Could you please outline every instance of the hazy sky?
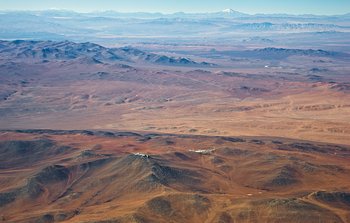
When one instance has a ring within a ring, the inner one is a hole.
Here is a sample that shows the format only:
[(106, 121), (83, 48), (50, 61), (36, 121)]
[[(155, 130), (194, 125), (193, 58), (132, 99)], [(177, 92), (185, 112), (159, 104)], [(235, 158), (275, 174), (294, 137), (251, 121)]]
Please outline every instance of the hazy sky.
[(220, 11), (227, 8), (231, 8), (238, 11), (249, 13), (282, 13), (303, 14), (307, 13), (316, 14), (342, 14), (350, 12), (350, 0), (0, 0), (0, 10), (32, 10), (55, 9), (67, 9), (81, 12), (98, 11), (113, 10), (123, 12), (158, 12), (169, 13), (181, 11), (186, 12), (207, 12)]

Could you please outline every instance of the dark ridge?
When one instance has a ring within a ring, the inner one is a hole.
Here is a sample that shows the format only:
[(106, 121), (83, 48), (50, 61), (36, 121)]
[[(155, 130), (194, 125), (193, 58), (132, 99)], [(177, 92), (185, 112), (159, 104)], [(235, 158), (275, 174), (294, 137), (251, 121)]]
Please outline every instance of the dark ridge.
[(152, 139), (152, 137), (148, 136), (144, 136), (142, 137), (136, 141), (140, 142), (146, 142)]
[(290, 185), (294, 184), (298, 182), (297, 180), (292, 178), (294, 176), (289, 175), (289, 173), (284, 173), (286, 172), (282, 173), (273, 179), (272, 180), (270, 183), (265, 184), (265, 187), (281, 187)]
[[(205, 217), (208, 211), (211, 206), (211, 201), (206, 197), (202, 195), (196, 194), (172, 194), (174, 195), (163, 196), (157, 197), (147, 201), (145, 206), (140, 209), (140, 213), (145, 212), (149, 213), (150, 212), (155, 216), (161, 216), (165, 219), (170, 219), (168, 220), (177, 219), (179, 223), (183, 219), (187, 219), (191, 218), (195, 216), (200, 216)], [(180, 209), (178, 207), (184, 207)]]
[(292, 185), (299, 183), (299, 181), (297, 178), (298, 173), (297, 170), (296, 170), (290, 166), (286, 165), (281, 168), (277, 169), (273, 176), (264, 183), (262, 184), (263, 188), (267, 188), (267, 189), (279, 187), (284, 187)]
[(57, 220), (55, 215), (54, 217), (54, 215), (50, 213), (45, 213), (47, 214), (43, 214), (33, 217), (29, 217), (31, 218), (23, 219), (26, 221), (22, 221), (20, 222), (33, 223), (53, 223), (59, 221), (60, 221), (58, 217)]
[(17, 198), (22, 199), (26, 198), (35, 199), (43, 193), (45, 185), (49, 185), (49, 184), (62, 181), (68, 180), (69, 170), (63, 166), (57, 165), (52, 165), (54, 166), (49, 166), (43, 169), (39, 172), (33, 176), (28, 179), (26, 184), (22, 187), (14, 189), (8, 192), (0, 193), (0, 207), (8, 204), (14, 202)]
[(116, 160), (116, 158), (112, 157), (105, 157), (107, 158), (103, 158), (87, 162), (83, 163), (82, 163), (78, 165), (79, 167), (80, 168), (84, 170), (96, 168), (100, 167), (108, 163), (112, 162)]
[(321, 167), (331, 171), (338, 172), (343, 172), (346, 170), (342, 167), (337, 165), (332, 165), (327, 164), (319, 166)]
[(97, 136), (110, 137), (124, 137), (132, 136), (141, 137), (142, 135), (132, 132), (118, 132), (104, 131), (84, 130), (61, 130), (41, 129), (28, 129), (26, 130), (3, 130), (6, 131), (12, 131), (20, 133), (42, 134), (60, 135), (71, 134), (78, 134), (91, 136), (93, 135)]
[(320, 147), (310, 143), (300, 143), (296, 142), (298, 143), (292, 143), (288, 145), (290, 147), (281, 147), (277, 149), (282, 150), (295, 150), (305, 152), (313, 152), (324, 153), (328, 152), (324, 149), (320, 148)]
[(55, 222), (54, 217), (54, 216), (50, 214), (46, 214), (36, 219), (35, 221), (39, 223), (51, 223)]
[(281, 198), (277, 198), (275, 199), (270, 199), (259, 201), (256, 202), (259, 203), (265, 203), (270, 207), (287, 207), (291, 209), (291, 210), (294, 209), (305, 208), (305, 210), (310, 210), (311, 206), (307, 205), (309, 204), (296, 198), (287, 198), (279, 199)]
[(224, 163), (224, 160), (216, 156), (213, 158), (212, 158), (211, 162), (214, 164), (220, 164)]
[(31, 154), (44, 151), (42, 150), (47, 148), (54, 147), (55, 143), (53, 141), (45, 139), (41, 139), (43, 140), (29, 141), (10, 141), (0, 142), (0, 154), (4, 156), (8, 155), (19, 156), (24, 156), (28, 154)]
[(166, 186), (168, 186), (173, 183), (178, 183), (189, 186), (190, 187), (194, 187), (200, 183), (201, 182), (200, 177), (203, 177), (198, 173), (193, 171), (182, 169), (175, 168), (161, 165), (157, 163), (154, 163), (151, 168), (153, 174), (150, 176), (162, 184)]
[(341, 206), (345, 206), (348, 208), (350, 208), (350, 192), (335, 191), (333, 192), (322, 191), (318, 191), (313, 193), (310, 195), (319, 201), (326, 203), (332, 203), (332, 205)]
[(68, 179), (69, 173), (70, 172), (66, 167), (59, 165), (52, 165), (54, 166), (49, 166), (45, 168), (35, 175), (34, 178), (37, 181), (44, 184), (47, 183), (55, 182), (64, 180)]
[(0, 193), (0, 207), (2, 207), (14, 201), (15, 201), (16, 198), (18, 193), (17, 191), (12, 191), (8, 192)]
[(162, 197), (157, 197), (153, 199), (152, 199), (146, 203), (147, 207), (154, 213), (162, 216), (166, 216), (170, 217), (173, 212), (173, 210), (170, 202)]
[[(310, 141), (303, 141), (287, 138), (283, 138), (279, 137), (281, 140), (272, 140), (271, 137), (258, 137), (261, 139), (257, 139), (253, 137), (237, 138), (239, 137), (213, 136), (198, 135), (186, 134), (181, 134), (159, 133), (146, 133), (124, 132), (113, 131), (87, 130), (63, 130), (41, 129), (26, 129), (22, 130), (0, 130), (0, 132), (16, 132), (21, 133), (44, 134), (60, 135), (71, 134), (94, 135), (98, 134), (102, 135), (119, 136), (124, 136), (126, 137), (131, 136), (140, 137), (140, 141), (144, 140), (146, 141), (158, 137), (173, 137), (189, 139), (217, 139), (217, 144), (221, 144), (225, 141), (234, 142), (245, 142), (249, 140), (253, 142), (268, 140), (277, 145), (284, 145), (277, 148), (280, 150), (293, 150), (297, 149), (301, 151), (304, 150), (306, 151), (308, 147), (310, 148), (314, 147), (314, 149), (322, 151), (343, 152), (350, 151), (349, 147), (344, 145), (330, 144), (323, 144)], [(287, 144), (283, 140), (288, 140), (288, 142), (294, 142)]]
[(294, 143), (290, 143), (290, 144), (278, 147), (279, 150), (294, 151), (298, 151), (308, 153), (313, 153), (311, 152), (320, 153), (324, 153), (322, 154), (331, 153), (339, 153), (339, 155), (342, 155), (342, 153), (350, 151), (349, 150), (349, 148), (337, 145), (324, 145), (314, 144), (307, 142), (296, 142)]
[(272, 143), (275, 144), (279, 145), (283, 144), (283, 142), (275, 140), (273, 140)]
[(75, 211), (70, 211), (66, 212), (60, 212), (55, 214), (54, 217), (55, 221), (59, 221), (58, 222), (67, 220), (71, 218), (75, 215), (74, 212)]
[(182, 160), (186, 160), (186, 161), (191, 159), (191, 158), (184, 154), (180, 152), (175, 152), (174, 155)]
[[(157, 137), (162, 136), (162, 134), (152, 133), (148, 133), (150, 134), (145, 134), (144, 137), (146, 137), (150, 139), (156, 138)], [(166, 133), (165, 135), (167, 135)]]
[(43, 159), (47, 159), (61, 154), (65, 154), (74, 151), (74, 149), (70, 147), (66, 146), (59, 146), (53, 141), (46, 139), (39, 139), (41, 140), (25, 141), (21, 141), (17, 140), (13, 141), (8, 141), (0, 142), (0, 169), (2, 168), (21, 167), (33, 165), (34, 163), (42, 161)]
[[(93, 131), (83, 130), (61, 130), (43, 129), (26, 129), (24, 130), (14, 130), (15, 132), (22, 133), (39, 134), (44, 134), (59, 135), (70, 134), (74, 134), (91, 135), (89, 136), (94, 135)], [(10, 131), (12, 130), (7, 130)]]
[(245, 140), (240, 138), (228, 137), (221, 137), (221, 139), (231, 142), (245, 142)]
[(28, 179), (27, 183), (24, 187), (20, 189), (20, 193), (21, 197), (25, 197), (29, 196), (30, 198), (34, 199), (41, 195), (44, 191), (44, 187), (47, 185), (54, 183), (68, 180), (68, 177), (70, 172), (66, 167), (58, 165), (54, 165), (45, 168), (38, 173), (32, 177)]
[(39, 182), (34, 178), (29, 178), (31, 179), (27, 179), (27, 184), (23, 187), (16, 190), (16, 199), (19, 198), (21, 199), (26, 198), (35, 199), (39, 197), (44, 191), (44, 189), (40, 182)]
[(95, 134), (95, 135), (102, 134), (102, 136), (119, 137), (142, 137), (142, 135), (137, 133), (131, 132), (100, 132), (100, 131)]
[(226, 212), (224, 212), (219, 215), (218, 223), (230, 223), (234, 222), (234, 221), (230, 215)]
[(96, 132), (94, 134), (95, 136), (110, 137), (116, 137), (115, 133), (111, 132), (101, 131)]
[(269, 92), (269, 90), (261, 88), (254, 87), (242, 86), (241, 85), (240, 90), (251, 92), (254, 93), (264, 93)]
[(299, 182), (296, 177), (297, 173), (296, 170), (291, 167), (287, 166), (284, 166), (275, 177), (271, 179), (272, 180), (264, 185), (266, 187), (280, 187), (289, 186), (295, 184)]
[(254, 139), (249, 142), (259, 145), (264, 145), (265, 143), (261, 140)]
[(83, 158), (87, 158), (98, 157), (99, 155), (94, 152), (96, 151), (92, 150), (85, 150), (81, 152), (79, 156), (79, 157)]
[(244, 150), (235, 148), (231, 148), (225, 147), (227, 148), (222, 148), (217, 150), (218, 154), (220, 154), (226, 156), (247, 156), (252, 154), (253, 153), (247, 150)]
[[(68, 169), (68, 171), (77, 170), (77, 169), (86, 173), (88, 171), (93, 171), (99, 168), (101, 168), (105, 165), (111, 162), (116, 161), (116, 158), (115, 158), (109, 157), (111, 158), (104, 158), (91, 161), (82, 163), (72, 166), (71, 165)], [(58, 196), (53, 199), (53, 201), (55, 201), (63, 197), (67, 196), (71, 192), (71, 188), (69, 188), (64, 191), (64, 192), (59, 194)], [(65, 178), (64, 180), (66, 180)]]

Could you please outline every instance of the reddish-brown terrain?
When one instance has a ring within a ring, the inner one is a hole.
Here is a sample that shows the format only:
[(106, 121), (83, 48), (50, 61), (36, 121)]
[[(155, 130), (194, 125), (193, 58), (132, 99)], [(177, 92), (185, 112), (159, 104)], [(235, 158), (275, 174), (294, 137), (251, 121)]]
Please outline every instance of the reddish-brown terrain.
[(2, 131), (0, 135), (0, 182), (2, 186), (0, 194), (0, 219), (4, 222), (201, 222), (303, 222), (307, 223), (332, 222), (350, 222), (350, 191), (350, 147), (339, 145), (278, 138), (256, 137), (218, 137), (122, 132), (34, 130)]
[(0, 222), (22, 222), (147, 223), (151, 222), (228, 223), (350, 223), (350, 103), (349, 54), (345, 52), (303, 49), (249, 47), (242, 49), (219, 46), (214, 50), (205, 45), (173, 46), (173, 52), (167, 52), (159, 45), (141, 45), (145, 50), (128, 47), (116, 48), (87, 43), (18, 40), (0, 42)]
[[(268, 48), (258, 51), (232, 51), (234, 58), (247, 58), (231, 61), (223, 55), (220, 59), (197, 58), (196, 62), (190, 59), (169, 57), (145, 52), (132, 48), (107, 48), (91, 43), (55, 42), (47, 41), (3, 41), (0, 51), (0, 125), (5, 129), (41, 128), (56, 129), (109, 129), (135, 131), (151, 131), (179, 134), (268, 136), (284, 137), (336, 143), (350, 144), (350, 81), (348, 77), (350, 54), (308, 50), (272, 49)], [(200, 52), (204, 55), (209, 53)]]

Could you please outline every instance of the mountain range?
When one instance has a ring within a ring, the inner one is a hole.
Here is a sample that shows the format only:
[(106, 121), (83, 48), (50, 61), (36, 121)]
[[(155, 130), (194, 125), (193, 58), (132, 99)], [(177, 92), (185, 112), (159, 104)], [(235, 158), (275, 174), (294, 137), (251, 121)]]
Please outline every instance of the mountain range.
[(349, 17), (350, 13), (334, 15), (325, 15), (303, 14), (296, 15), (296, 14), (277, 13), (269, 14), (261, 13), (251, 14), (242, 12), (229, 8), (220, 11), (214, 12), (199, 12), (195, 13), (191, 12), (176, 12), (172, 13), (150, 12), (120, 12), (112, 10), (102, 11), (97, 11), (81, 13), (70, 10), (58, 9), (52, 9), (36, 11), (35, 10), (31, 11), (29, 10), (25, 11), (5, 10), (0, 10), (1, 13), (15, 13), (13, 12), (28, 13), (42, 16), (46, 16), (50, 17), (53, 16), (62, 17), (82, 15), (83, 16), (93, 16), (116, 17), (125, 17), (144, 18), (167, 17), (177, 17), (186, 16), (193, 17), (197, 16), (214, 17), (223, 17), (227, 16), (234, 17), (298, 17), (311, 18), (334, 17), (339, 17), (337, 18), (345, 17)]
[(40, 60), (47, 63), (50, 60), (80, 60), (86, 63), (94, 63), (98, 64), (103, 63), (117, 63), (124, 62), (131, 63), (142, 62), (166, 65), (180, 65), (184, 66), (188, 65), (201, 66), (212, 66), (214, 65), (206, 62), (198, 63), (190, 59), (182, 57), (172, 57), (145, 52), (131, 47), (111, 48), (107, 48), (100, 45), (88, 42), (82, 43), (77, 43), (66, 41), (61, 42), (45, 41), (34, 41), (17, 40), (13, 41), (0, 41), (0, 58), (5, 59), (30, 61), (31, 60)]
[(275, 36), (290, 33), (316, 33), (321, 32), (328, 36), (338, 32), (346, 36), (350, 31), (349, 21), (350, 19), (349, 14), (332, 16), (304, 15), (266, 14), (261, 14), (251, 15), (228, 9), (220, 12), (210, 13), (184, 13), (182, 12), (170, 14), (152, 13), (123, 13), (111, 11), (84, 13), (79, 13), (71, 11), (59, 10), (35, 11), (0, 11), (0, 39), (6, 39), (10, 40), (17, 39), (56, 40), (89, 41), (105, 43), (121, 41), (130, 43), (134, 41), (141, 42), (168, 41), (179, 42), (181, 38), (192, 39), (198, 41), (202, 41), (204, 36), (205, 41), (213, 41), (221, 38), (232, 41), (236, 39), (253, 35)]

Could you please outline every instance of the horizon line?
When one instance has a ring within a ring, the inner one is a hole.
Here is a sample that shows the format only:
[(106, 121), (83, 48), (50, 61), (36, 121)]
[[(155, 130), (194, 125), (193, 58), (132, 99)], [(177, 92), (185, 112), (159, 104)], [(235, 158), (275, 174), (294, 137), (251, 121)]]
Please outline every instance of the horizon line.
[(220, 11), (195, 12), (183, 11), (166, 12), (154, 11), (126, 11), (108, 10), (104, 10), (84, 11), (80, 11), (71, 9), (59, 8), (48, 8), (46, 9), (31, 9), (27, 10), (23, 9), (0, 9), (0, 12), (35, 12), (56, 11), (63, 11), (72, 12), (80, 14), (99, 13), (111, 12), (123, 14), (141, 13), (152, 14), (158, 14), (167, 15), (182, 14), (180, 13), (187, 14), (206, 14), (225, 13), (230, 14), (230, 12), (225, 12), (225, 10), (232, 10), (233, 13), (237, 13), (244, 14), (249, 16), (260, 15), (282, 15), (301, 16), (306, 15), (321, 16), (342, 16), (350, 14), (350, 12), (345, 13), (341, 14), (323, 14), (305, 13), (301, 14), (287, 13), (282, 12), (270, 13), (255, 13), (253, 14), (239, 11), (229, 8), (224, 9)]

